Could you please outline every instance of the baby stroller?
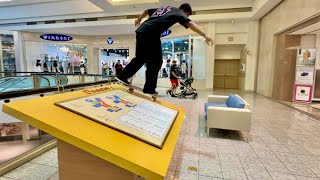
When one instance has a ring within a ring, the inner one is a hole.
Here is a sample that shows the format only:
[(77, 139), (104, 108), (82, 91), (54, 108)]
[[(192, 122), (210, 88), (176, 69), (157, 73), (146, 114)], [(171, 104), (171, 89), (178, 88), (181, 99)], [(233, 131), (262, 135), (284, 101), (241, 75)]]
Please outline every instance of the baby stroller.
[(196, 99), (198, 97), (198, 93), (197, 93), (196, 89), (192, 88), (191, 84), (192, 84), (194, 80), (193, 77), (190, 77), (183, 81), (180, 81), (181, 88), (182, 90), (177, 96), (179, 99), (184, 98), (191, 97), (192, 99)]

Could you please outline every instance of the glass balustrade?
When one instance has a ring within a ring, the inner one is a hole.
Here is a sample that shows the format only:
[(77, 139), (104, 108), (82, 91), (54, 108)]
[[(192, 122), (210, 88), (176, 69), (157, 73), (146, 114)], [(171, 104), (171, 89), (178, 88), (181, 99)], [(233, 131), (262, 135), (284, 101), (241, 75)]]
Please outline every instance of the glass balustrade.
[(86, 74), (82, 75), (76, 74), (72, 74), (50, 73), (44, 73), (22, 72), (0, 72), (1, 77), (0, 80), (0, 93), (4, 92), (17, 91), (31, 89), (35, 89), (51, 87), (59, 87), (63, 86), (81, 84), (86, 83), (90, 83), (109, 80), (113, 80), (114, 78), (113, 76), (109, 76), (97, 74)]

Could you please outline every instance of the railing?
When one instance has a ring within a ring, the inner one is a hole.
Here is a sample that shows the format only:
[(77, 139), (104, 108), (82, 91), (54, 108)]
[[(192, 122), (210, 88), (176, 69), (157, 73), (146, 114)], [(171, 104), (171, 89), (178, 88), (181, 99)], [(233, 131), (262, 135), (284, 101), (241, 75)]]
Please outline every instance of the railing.
[(97, 74), (74, 74), (52, 73), (25, 72), (0, 72), (0, 76), (5, 78), (0, 78), (0, 99), (8, 98), (27, 95), (51, 91), (64, 91), (65, 88), (72, 88), (86, 86), (93, 84), (109, 83), (115, 80), (114, 76), (110, 76)]

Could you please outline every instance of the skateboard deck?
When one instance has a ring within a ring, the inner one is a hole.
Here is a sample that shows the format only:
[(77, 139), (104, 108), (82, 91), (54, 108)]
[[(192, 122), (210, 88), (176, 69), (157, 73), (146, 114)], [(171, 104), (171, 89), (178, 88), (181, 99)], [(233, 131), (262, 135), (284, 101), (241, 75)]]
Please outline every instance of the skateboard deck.
[[(126, 90), (130, 93), (133, 93), (134, 90), (137, 90), (143, 92), (143, 89), (139, 87), (132, 85), (127, 86), (128, 90)], [(144, 93), (144, 95), (151, 96), (151, 98), (154, 100), (152, 101), (156, 101), (157, 95), (155, 94), (148, 94)]]
[[(118, 81), (120, 85), (121, 84), (123, 85), (128, 89), (126, 90), (130, 93), (133, 93), (135, 89), (136, 90), (143, 92), (143, 89), (139, 87), (132, 85), (128, 85), (124, 84), (120, 81)], [(151, 99), (152, 97), (153, 101), (156, 101), (157, 96), (156, 94), (152, 95), (154, 94), (148, 94), (144, 93), (144, 95), (151, 96)]]

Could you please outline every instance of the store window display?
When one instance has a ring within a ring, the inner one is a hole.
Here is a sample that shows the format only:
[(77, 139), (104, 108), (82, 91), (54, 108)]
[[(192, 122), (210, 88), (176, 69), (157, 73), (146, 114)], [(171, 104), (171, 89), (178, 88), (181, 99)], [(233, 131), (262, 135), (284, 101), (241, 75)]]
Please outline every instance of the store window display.
[(1, 63), (1, 68), (3, 71), (7, 71), (11, 72), (12, 71), (16, 71), (15, 54), (14, 46), (14, 42), (13, 35), (2, 34), (4, 35), (0, 35), (2, 49), (2, 57), (0, 57)]
[(26, 71), (30, 72), (39, 71), (34, 60), (40, 56), (41, 59), (43, 59), (42, 72), (53, 72), (74, 73), (80, 73), (80, 65), (81, 57), (86, 58), (86, 45), (82, 44), (77, 44), (57, 43), (53, 44), (52, 42), (39, 42), (25, 41), (25, 45), (26, 65)]

